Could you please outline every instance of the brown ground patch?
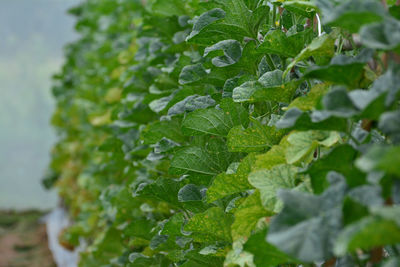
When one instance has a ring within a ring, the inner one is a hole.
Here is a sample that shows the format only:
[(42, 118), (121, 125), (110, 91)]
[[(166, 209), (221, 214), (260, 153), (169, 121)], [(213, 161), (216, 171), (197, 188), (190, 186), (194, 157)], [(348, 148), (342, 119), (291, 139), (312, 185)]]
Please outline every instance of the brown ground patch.
[(49, 249), (48, 250), (46, 229), (45, 225), (41, 224), (39, 220), (42, 214), (38, 212), (33, 211), (29, 212), (18, 213), (12, 212), (0, 212), (0, 267), (56, 267)]

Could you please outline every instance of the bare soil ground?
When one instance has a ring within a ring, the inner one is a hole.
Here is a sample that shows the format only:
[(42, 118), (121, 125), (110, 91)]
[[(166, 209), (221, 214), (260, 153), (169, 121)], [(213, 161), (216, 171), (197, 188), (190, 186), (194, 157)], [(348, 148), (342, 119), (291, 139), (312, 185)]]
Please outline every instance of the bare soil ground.
[(47, 241), (46, 229), (45, 225), (40, 222), (40, 218), (44, 215), (42, 213), (34, 211), (22, 212), (23, 213), (9, 212), (0, 212), (0, 267), (54, 267), (56, 266), (52, 258), (51, 252), (48, 248)]

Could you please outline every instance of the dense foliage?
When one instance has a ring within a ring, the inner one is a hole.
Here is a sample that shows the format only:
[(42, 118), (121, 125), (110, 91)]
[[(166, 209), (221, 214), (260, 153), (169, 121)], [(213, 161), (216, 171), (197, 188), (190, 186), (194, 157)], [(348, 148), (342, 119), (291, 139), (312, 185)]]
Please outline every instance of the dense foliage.
[(59, 141), (52, 153), (51, 171), (44, 182), (57, 187), (75, 223), (62, 233), (61, 242), (73, 248), (84, 241), (88, 245), (81, 256), (80, 266), (308, 266), (325, 262), (325, 266), (365, 266), (372, 263), (381, 266), (399, 266), (400, 234), (400, 69), (399, 65), (400, 39), (400, 7), (393, 1), (358, 0), (274, 1), (252, 0), (102, 0), (88, 0), (70, 11), (78, 20), (76, 27), (82, 38), (66, 48), (67, 61), (61, 73), (55, 76), (53, 93), (57, 100), (57, 107), (52, 122), (59, 134)]

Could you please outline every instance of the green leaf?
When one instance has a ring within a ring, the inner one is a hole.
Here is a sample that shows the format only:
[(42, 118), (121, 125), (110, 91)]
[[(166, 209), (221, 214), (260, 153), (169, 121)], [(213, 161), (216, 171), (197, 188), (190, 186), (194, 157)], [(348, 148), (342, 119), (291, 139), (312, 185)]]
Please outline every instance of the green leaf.
[(303, 31), (290, 35), (285, 34), (282, 30), (270, 30), (264, 38), (263, 42), (257, 49), (257, 53), (268, 54), (274, 54), (286, 57), (296, 57), (301, 51), (304, 47), (306, 40), (308, 34), (310, 34), (308, 30)]
[(305, 73), (304, 78), (313, 78), (321, 80), (350, 86), (356, 88), (360, 82), (363, 74), (365, 64), (371, 57), (374, 51), (370, 50), (365, 50), (354, 58), (341, 55), (335, 56), (331, 61), (329, 65), (317, 67), (313, 67)]
[(313, 3), (306, 1), (287, 1), (283, 2), (283, 7), (287, 10), (291, 12), (295, 13), (308, 18), (313, 18), (316, 12), (316, 7)]
[(311, 178), (311, 183), (315, 194), (320, 194), (328, 187), (328, 183), (326, 179), (326, 176), (329, 171), (335, 171), (340, 173), (344, 175), (349, 186), (352, 187), (358, 186), (366, 182), (365, 175), (356, 168), (353, 163), (359, 153), (351, 146), (346, 144), (347, 145), (340, 145), (333, 148), (328, 154), (316, 161), (308, 168), (307, 172)]
[(278, 128), (286, 128), (300, 130), (330, 130), (337, 131), (346, 132), (347, 128), (347, 120), (343, 118), (334, 117), (320, 112), (314, 112), (310, 115), (308, 112), (304, 112), (297, 108), (290, 108), (284, 115), (275, 125)]
[(386, 17), (384, 21), (380, 23), (375, 23), (365, 26), (361, 29), (360, 34), (361, 42), (366, 46), (374, 49), (385, 50), (393, 50), (400, 51), (400, 21), (390, 17)]
[(197, 63), (199, 64), (192, 65), (188, 65), (183, 68), (179, 76), (179, 83), (183, 85), (193, 83), (199, 81), (205, 77), (206, 75), (207, 77), (207, 72), (201, 63)]
[(236, 240), (242, 237), (247, 238), (251, 235), (251, 233), (255, 228), (256, 225), (260, 219), (269, 215), (267, 211), (263, 207), (260, 201), (260, 195), (258, 191), (257, 191), (246, 198), (242, 204), (238, 207), (234, 214), (235, 220), (231, 227), (233, 240)]
[(208, 109), (203, 109), (197, 110), (191, 113), (186, 116), (182, 123), (182, 133), (187, 136), (200, 135), (208, 134), (212, 135), (221, 136), (226, 136), (232, 127), (234, 126), (229, 116), (223, 110), (212, 108)]
[(308, 95), (298, 97), (294, 100), (292, 101), (288, 107), (289, 109), (291, 108), (295, 108), (295, 107), (303, 111), (309, 111), (313, 110), (318, 103), (319, 101), (325, 93), (327, 93), (330, 86), (328, 83), (322, 83), (314, 86), (311, 89), (307, 94)]
[(215, 177), (213, 181), (211, 186), (207, 189), (207, 202), (211, 203), (217, 200), (233, 194), (245, 191), (252, 188), (248, 181), (247, 177), (251, 170), (251, 167), (255, 159), (255, 154), (250, 154), (244, 158), (238, 167), (236, 172), (231, 174), (226, 173), (222, 173)]
[(175, 15), (178, 16), (182, 15), (186, 15), (187, 13), (182, 2), (183, 1), (175, 0), (171, 0), (173, 1), (167, 0), (156, 0), (152, 5), (152, 9), (155, 13), (160, 14), (166, 16), (171, 16)]
[(195, 22), (193, 26), (192, 32), (190, 34), (187, 38), (187, 40), (189, 40), (193, 38), (193, 37), (197, 35), (205, 28), (216, 21), (223, 19), (226, 15), (225, 11), (219, 8), (215, 8), (202, 14)]
[(194, 111), (198, 109), (204, 109), (215, 105), (216, 104), (215, 100), (208, 96), (191, 95), (187, 97), (183, 100), (179, 102), (178, 102), (171, 107), (170, 107), (168, 111), (168, 115), (171, 116), (182, 114), (186, 112), (190, 112)]
[(195, 214), (188, 222), (184, 227), (184, 231), (192, 232), (191, 236), (195, 242), (203, 242), (210, 243), (218, 241), (221, 242), (232, 242), (231, 232), (231, 225), (233, 221), (233, 217), (230, 215), (225, 213), (220, 207), (214, 207), (209, 209), (202, 213)]
[[(279, 189), (290, 189), (294, 188), (299, 185), (299, 182), (303, 182), (305, 178), (298, 174), (298, 168), (290, 165), (278, 165), (273, 167), (269, 170), (260, 170), (250, 173), (249, 178), (248, 178), (251, 185), (260, 190), (261, 201), (263, 206), (268, 210), (275, 213), (279, 212), (282, 208), (282, 202), (278, 200), (276, 194)], [(306, 191), (307, 185), (302, 185), (297, 188), (302, 191)]]
[(288, 78), (282, 79), (283, 73), (281, 70), (275, 70), (271, 72), (267, 72), (260, 77), (258, 81), (252, 81), (246, 82), (241, 85), (233, 90), (233, 95), (232, 97), (235, 102), (250, 102), (271, 101), (284, 102), (288, 103), (292, 98), (299, 84), (299, 81), (290, 81)]
[(283, 145), (274, 145), (269, 151), (264, 154), (263, 154), (256, 156), (256, 161), (252, 167), (252, 170), (266, 169), (270, 169), (275, 166), (281, 164), (286, 164), (286, 160), (285, 155), (286, 147)]
[(169, 218), (168, 221), (165, 222), (160, 233), (161, 235), (176, 236), (182, 236), (181, 229), (184, 222), (184, 214), (182, 213), (176, 213), (176, 214)]
[(334, 88), (327, 93), (322, 99), (322, 103), (324, 110), (320, 112), (333, 116), (347, 118), (351, 117), (358, 113), (358, 110), (349, 96), (346, 89), (341, 87), (337, 87), (339, 88)]
[(203, 56), (205, 57), (211, 53), (215, 51), (223, 50), (223, 56), (220, 56), (212, 58), (212, 64), (217, 67), (225, 67), (237, 63), (240, 59), (242, 55), (242, 50), (241, 46), (239, 42), (235, 40), (223, 40), (212, 46), (206, 48)]
[[(173, 175), (196, 174), (213, 176), (218, 174), (226, 170), (226, 169), (234, 158), (234, 155), (228, 152), (227, 151), (225, 146), (218, 143), (216, 147), (210, 149), (192, 146), (186, 147), (179, 150), (175, 153), (170, 165), (169, 173)], [(216, 142), (218, 141), (210, 140), (210, 142)]]
[(253, 152), (262, 151), (273, 146), (278, 143), (285, 133), (285, 131), (279, 130), (272, 126), (263, 125), (259, 122), (255, 120), (252, 121), (252, 126), (246, 129), (241, 126), (237, 126), (231, 129), (228, 135), (228, 140), (227, 144), (230, 151), (237, 152)]
[(312, 56), (318, 58), (329, 58), (333, 57), (335, 51), (334, 49), (334, 45), (337, 33), (338, 32), (334, 31), (330, 34), (326, 34), (318, 37), (313, 40), (308, 46), (301, 51), (287, 67), (284, 73), (285, 77), (293, 67), (299, 62), (308, 58)]
[(244, 245), (244, 249), (254, 255), (254, 262), (257, 267), (273, 267), (286, 264), (293, 263), (297, 261), (290, 257), (286, 254), (281, 251), (276, 247), (265, 240), (266, 234), (267, 236), (268, 228), (262, 231), (255, 234), (251, 235), (247, 242)]
[(290, 144), (286, 151), (286, 159), (289, 164), (297, 163), (300, 160), (309, 161), (313, 154), (316, 148), (320, 145), (327, 147), (329, 147), (335, 144), (341, 139), (339, 134), (335, 132), (311, 131), (304, 132), (294, 132), (289, 135), (287, 140)]
[(400, 223), (398, 218), (400, 218), (400, 211), (399, 207), (391, 207), (389, 208), (383, 208), (383, 211), (373, 210), (371, 215), (360, 220), (359, 221), (348, 226), (340, 233), (335, 243), (334, 250), (336, 255), (344, 255), (349, 252), (353, 252), (359, 249), (367, 250), (385, 245), (390, 245), (400, 243)]
[(193, 184), (187, 184), (179, 190), (178, 195), (178, 201), (182, 202), (201, 201), (203, 197), (203, 196), (198, 186), (197, 186)]
[(233, 103), (231, 99), (226, 99), (222, 101), (221, 106), (222, 110), (214, 108), (204, 109), (200, 109), (188, 114), (184, 119), (182, 123), (182, 130), (183, 134), (188, 136), (209, 134), (219, 136), (226, 136), (229, 132), (231, 128), (237, 125), (248, 125), (248, 116), (246, 110), (239, 104)]
[(400, 143), (400, 110), (396, 110), (398, 111), (387, 112), (382, 114), (379, 120), (379, 124), (378, 126), (381, 131), (385, 134), (389, 136), (393, 143), (398, 144)]
[[(222, 40), (231, 39), (235, 39), (239, 41), (242, 41), (244, 37), (251, 37), (255, 38), (258, 31), (258, 27), (264, 16), (268, 16), (268, 12), (266, 12), (262, 17), (259, 10), (256, 17), (252, 17), (253, 14), (246, 5), (243, 0), (219, 0), (212, 3), (219, 8), (217, 8), (202, 14), (194, 24), (192, 32), (187, 39), (189, 42), (204, 45), (208, 45)], [(267, 7), (261, 11), (268, 11)]]
[(346, 186), (344, 178), (334, 173), (330, 173), (329, 179), (331, 183), (331, 187), (324, 192), (321, 196), (316, 196), (294, 191), (283, 190), (278, 193), (278, 197), (284, 202), (284, 207), (281, 213), (274, 217), (271, 221), (270, 227), (267, 238), (267, 241), (274, 245), (287, 254), (305, 262), (310, 262), (327, 260), (333, 256), (332, 245), (338, 234), (341, 228), (341, 205), (345, 194)]
[(184, 141), (185, 139), (180, 130), (179, 131), (180, 121), (177, 119), (173, 119), (171, 120), (157, 121), (147, 125), (145, 129), (141, 132), (141, 137), (145, 144), (154, 144), (160, 141), (165, 138), (175, 141), (179, 143)]
[(382, 4), (377, 1), (373, 0), (353, 0), (339, 1), (340, 5), (336, 6), (331, 2), (324, 0), (318, 0), (317, 5), (321, 10), (323, 14), (323, 22), (328, 25), (335, 26), (348, 30), (352, 33), (357, 33), (363, 25), (382, 20), (386, 13), (384, 8)]
[(182, 185), (182, 182), (173, 179), (165, 178), (159, 178), (152, 183), (144, 183), (140, 184), (134, 195), (136, 196), (148, 198), (166, 202), (176, 207), (181, 207), (182, 205), (178, 200), (178, 193)]
[(395, 175), (400, 177), (400, 157), (398, 156), (400, 152), (400, 146), (383, 146), (375, 145), (367, 151), (367, 153), (360, 158), (356, 160), (356, 166), (362, 170), (366, 172), (370, 172), (375, 170), (380, 171), (384, 171), (389, 174)]

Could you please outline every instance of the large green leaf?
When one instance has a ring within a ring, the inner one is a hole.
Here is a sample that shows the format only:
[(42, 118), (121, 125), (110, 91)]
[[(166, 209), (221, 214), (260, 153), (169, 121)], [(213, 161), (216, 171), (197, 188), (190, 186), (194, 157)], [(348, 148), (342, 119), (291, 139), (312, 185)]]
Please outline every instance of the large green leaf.
[(320, 9), (323, 13), (323, 22), (328, 25), (335, 26), (348, 30), (353, 33), (356, 33), (363, 25), (382, 20), (386, 12), (385, 11), (383, 6), (378, 1), (372, 0), (354, 0), (336, 1), (340, 4), (336, 6), (334, 1), (324, 0), (317, 0), (317, 4)]
[(182, 123), (182, 131), (184, 135), (202, 135), (207, 134), (221, 136), (226, 136), (229, 132), (231, 128), (237, 125), (241, 125), (246, 126), (248, 123), (248, 116), (246, 110), (239, 104), (233, 103), (231, 99), (225, 99), (221, 104), (221, 109), (214, 108), (204, 109), (200, 109), (188, 114), (184, 119)]
[(400, 244), (400, 210), (398, 206), (394, 207), (381, 208), (373, 210), (371, 215), (360, 220), (359, 221), (348, 226), (340, 233), (335, 244), (334, 250), (336, 255), (342, 256), (349, 252), (353, 252), (359, 249), (364, 249), (366, 250), (385, 245)]
[(269, 151), (263, 154), (256, 156), (256, 161), (252, 167), (253, 170), (264, 169), (270, 169), (275, 166), (281, 164), (286, 164), (286, 160), (285, 155), (286, 148), (284, 145), (280, 144), (281, 145), (276, 145), (272, 147)]
[(202, 64), (198, 63), (199, 64), (192, 65), (188, 65), (183, 68), (179, 76), (179, 83), (183, 85), (193, 83), (199, 81), (204, 78), (208, 74), (206, 70)]
[(160, 141), (164, 137), (177, 142), (182, 142), (186, 139), (179, 130), (180, 121), (177, 119), (173, 119), (171, 120), (157, 121), (150, 124), (142, 131), (141, 136), (145, 144), (154, 144)]
[(296, 57), (304, 47), (307, 36), (310, 32), (306, 30), (290, 35), (285, 34), (282, 30), (270, 30), (264, 38), (263, 43), (257, 48), (257, 52), (265, 54), (266, 53), (271, 54), (275, 54), (286, 57)]
[(175, 175), (192, 174), (209, 175), (211, 176), (216, 175), (226, 170), (230, 163), (235, 159), (236, 155), (228, 152), (224, 143), (218, 139), (212, 139), (207, 144), (206, 148), (194, 146), (185, 147), (179, 150), (175, 153), (170, 165), (169, 173)]
[(251, 37), (256, 38), (257, 36), (258, 28), (261, 23), (268, 15), (269, 10), (268, 6), (261, 6), (254, 13), (248, 8), (243, 0), (218, 0), (213, 3), (216, 8), (203, 14), (195, 21), (192, 32), (189, 36), (187, 40), (192, 43), (207, 45), (223, 40), (230, 39), (235, 39), (239, 41), (242, 41), (244, 37)]
[(326, 179), (326, 176), (329, 171), (336, 171), (344, 175), (349, 186), (352, 187), (360, 185), (365, 183), (365, 175), (362, 173), (354, 166), (353, 161), (357, 158), (358, 152), (351, 146), (346, 144), (335, 147), (326, 155), (320, 159), (316, 161), (308, 168), (307, 172), (311, 178), (311, 183), (315, 194), (320, 194), (328, 187), (328, 183)]
[(347, 123), (346, 119), (324, 114), (318, 111), (312, 113), (304, 112), (299, 109), (295, 107), (288, 110), (280, 120), (275, 124), (277, 128), (286, 128), (300, 130), (329, 130), (345, 132), (347, 131)]
[(254, 262), (257, 267), (274, 267), (280, 265), (291, 263), (295, 263), (297, 261), (290, 257), (281, 251), (273, 245), (265, 241), (265, 236), (267, 235), (268, 229), (264, 230), (250, 236), (248, 240), (244, 245), (244, 249), (254, 255)]
[(376, 170), (379, 171), (384, 171), (390, 174), (400, 177), (400, 159), (399, 155), (400, 151), (400, 146), (383, 146), (375, 145), (368, 150), (367, 153), (360, 158), (356, 162), (356, 166), (362, 170), (368, 172)]
[(186, 112), (190, 112), (194, 111), (198, 109), (204, 109), (215, 105), (216, 104), (215, 100), (208, 96), (191, 95), (187, 97), (183, 100), (176, 103), (171, 107), (169, 108), (168, 113), (169, 116), (172, 116), (185, 113)]
[(235, 102), (250, 102), (271, 101), (284, 102), (288, 103), (292, 98), (299, 84), (299, 81), (291, 81), (288, 77), (284, 79), (282, 77), (284, 73), (280, 70), (276, 70), (271, 72), (267, 72), (260, 77), (258, 81), (252, 81), (246, 82), (241, 85), (233, 90), (233, 95), (232, 97)]
[(283, 3), (283, 7), (287, 10), (294, 13), (304, 16), (304, 17), (313, 18), (316, 12), (316, 7), (313, 3), (306, 1), (284, 1)]
[(233, 218), (231, 215), (225, 213), (220, 207), (214, 207), (209, 209), (202, 213), (199, 213), (193, 216), (184, 227), (184, 230), (192, 233), (191, 236), (196, 242), (202, 242), (211, 243), (219, 241), (220, 242), (232, 242), (232, 239), (230, 231)]
[(294, 132), (289, 135), (287, 140), (290, 144), (286, 151), (286, 159), (289, 164), (295, 163), (301, 160), (308, 162), (313, 155), (314, 152), (317, 147), (320, 146), (330, 147), (336, 143), (340, 140), (340, 135), (335, 132), (311, 131), (306, 131), (304, 132)]
[(242, 237), (247, 238), (250, 236), (256, 225), (260, 219), (269, 215), (262, 205), (260, 201), (260, 195), (258, 191), (257, 191), (246, 198), (236, 210), (234, 214), (235, 220), (231, 227), (233, 240), (236, 240)]
[(358, 56), (353, 58), (342, 55), (335, 56), (331, 61), (329, 65), (317, 67), (312, 68), (305, 73), (304, 78), (313, 78), (323, 80), (323, 81), (334, 82), (337, 84), (341, 84), (350, 86), (354, 88), (358, 86), (362, 77), (364, 69), (365, 63), (371, 58), (373, 51), (371, 50), (365, 50), (360, 54)]
[(207, 191), (207, 201), (210, 203), (227, 196), (237, 193), (245, 191), (252, 188), (248, 181), (247, 177), (251, 170), (251, 167), (255, 159), (255, 154), (250, 154), (242, 160), (237, 169), (236, 173), (222, 173), (216, 176), (211, 185)]
[(328, 35), (326, 34), (316, 38), (305, 48), (301, 51), (287, 67), (284, 73), (285, 77), (291, 69), (299, 62), (313, 56), (317, 58), (323, 58), (321, 57), (330, 58), (334, 55), (334, 44), (336, 35), (336, 32), (332, 32), (332, 33)]
[(218, 51), (223, 51), (223, 55), (212, 58), (212, 64), (217, 67), (225, 67), (237, 63), (240, 59), (242, 55), (242, 48), (239, 42), (235, 40), (223, 40), (211, 46), (206, 48), (204, 52), (204, 57), (205, 57), (210, 54), (213, 54), (213, 52)]
[(227, 136), (228, 140), (227, 144), (230, 151), (237, 152), (253, 152), (262, 151), (273, 146), (273, 145), (277, 144), (285, 133), (286, 131), (278, 130), (274, 127), (263, 125), (259, 122), (253, 119), (252, 124), (249, 128), (245, 129), (241, 126), (239, 126), (232, 128)]
[(322, 83), (316, 85), (311, 88), (307, 95), (298, 97), (294, 100), (292, 101), (288, 107), (289, 109), (295, 107), (303, 111), (309, 111), (313, 110), (320, 100), (324, 94), (328, 92), (330, 85), (326, 83)]
[(297, 187), (296, 189), (302, 191), (309, 191), (307, 184), (302, 183), (306, 181), (304, 176), (298, 174), (298, 168), (290, 165), (278, 165), (273, 167), (269, 170), (260, 170), (250, 173), (249, 178), (248, 178), (251, 185), (258, 189), (259, 188), (262, 205), (268, 210), (275, 213), (279, 212), (282, 208), (282, 202), (278, 200), (276, 194), (279, 189), (291, 189)]
[(278, 197), (284, 202), (284, 207), (281, 213), (272, 219), (267, 237), (267, 241), (276, 246), (281, 250), (294, 257), (302, 261), (310, 262), (327, 260), (333, 256), (332, 245), (336, 238), (342, 226), (341, 213), (341, 205), (345, 194), (346, 184), (343, 177), (334, 173), (330, 173), (329, 179), (331, 183), (331, 187), (324, 192), (321, 196), (316, 196), (298, 192), (294, 190), (291, 191), (283, 190), (278, 193)]
[(380, 23), (374, 23), (363, 27), (360, 32), (360, 36), (362, 43), (366, 46), (374, 49), (385, 50), (393, 50), (400, 51), (400, 33), (399, 35), (400, 27), (400, 21), (390, 17), (386, 17), (384, 21)]

